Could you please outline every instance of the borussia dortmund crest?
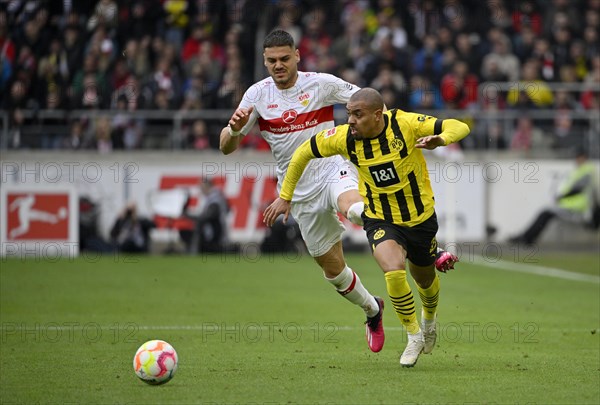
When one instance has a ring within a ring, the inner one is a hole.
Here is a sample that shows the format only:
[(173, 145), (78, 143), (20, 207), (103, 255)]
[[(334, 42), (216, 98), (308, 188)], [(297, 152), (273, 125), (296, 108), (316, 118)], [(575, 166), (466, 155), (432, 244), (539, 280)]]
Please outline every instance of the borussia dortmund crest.
[(385, 230), (381, 229), (380, 229), (375, 233), (374, 238), (374, 240), (378, 240), (382, 238), (385, 234)]
[(399, 139), (398, 138), (394, 138), (391, 142), (391, 147), (396, 150), (401, 150), (404, 146), (403, 142)]

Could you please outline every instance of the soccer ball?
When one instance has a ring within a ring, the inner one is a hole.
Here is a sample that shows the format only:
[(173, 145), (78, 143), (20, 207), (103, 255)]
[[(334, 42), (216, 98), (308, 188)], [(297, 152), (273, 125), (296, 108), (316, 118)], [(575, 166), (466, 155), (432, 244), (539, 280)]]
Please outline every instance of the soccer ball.
[(151, 340), (140, 346), (133, 359), (133, 367), (136, 374), (141, 380), (149, 384), (155, 385), (164, 384), (171, 380), (177, 370), (178, 362), (178, 357), (174, 348), (167, 342), (160, 340)]

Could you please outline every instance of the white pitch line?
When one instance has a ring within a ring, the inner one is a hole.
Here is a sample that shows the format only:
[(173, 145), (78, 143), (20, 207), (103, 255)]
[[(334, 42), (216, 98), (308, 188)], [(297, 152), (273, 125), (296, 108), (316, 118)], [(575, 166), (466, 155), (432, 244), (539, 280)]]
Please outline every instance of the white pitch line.
[(544, 276), (568, 280), (595, 283), (600, 285), (600, 277), (595, 275), (586, 274), (571, 272), (556, 268), (512, 262), (501, 260), (494, 262), (487, 261), (478, 256), (474, 258), (473, 262), (477, 264), (503, 270)]
[[(328, 323), (333, 327), (324, 327), (325, 324), (319, 324), (317, 328), (313, 326), (300, 325), (290, 322), (281, 324), (267, 323), (272, 326), (262, 326), (256, 323), (237, 324), (222, 324), (214, 329), (215, 323), (210, 322), (210, 327), (206, 325), (138, 325), (134, 328), (120, 328), (119, 331), (130, 331), (134, 333), (140, 330), (147, 331), (184, 331), (219, 332), (244, 332), (252, 330), (269, 331), (276, 331), (289, 329), (307, 332), (317, 332), (324, 335), (341, 331), (345, 332), (364, 331), (364, 326), (339, 326)], [(43, 324), (33, 324), (33, 325), (5, 323), (0, 325), (0, 330), (4, 332), (3, 339), (8, 337), (17, 332), (25, 331), (29, 333), (42, 331), (80, 331), (84, 329), (93, 332), (93, 330), (112, 331), (116, 330), (114, 325), (96, 325), (93, 329), (88, 326), (50, 326)], [(439, 324), (442, 332), (447, 329), (460, 329), (464, 327), (476, 330), (485, 328), (493, 324), (497, 329), (504, 326), (494, 322), (482, 323), (459, 323), (449, 322)], [(568, 329), (562, 328), (540, 328), (539, 332), (600, 332), (600, 328), (591, 329), (587, 328)], [(398, 326), (386, 326), (385, 331), (405, 331), (404, 327)], [(515, 324), (506, 326), (512, 328)]]

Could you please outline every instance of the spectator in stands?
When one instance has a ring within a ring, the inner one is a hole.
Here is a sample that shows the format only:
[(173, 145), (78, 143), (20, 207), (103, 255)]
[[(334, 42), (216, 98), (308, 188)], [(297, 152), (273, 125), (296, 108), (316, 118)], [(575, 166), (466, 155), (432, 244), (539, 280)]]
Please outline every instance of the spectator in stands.
[(368, 37), (365, 31), (365, 20), (362, 14), (358, 9), (348, 15), (349, 23), (343, 25), (343, 33), (334, 39), (330, 49), (330, 52), (337, 64), (338, 71), (357, 66), (354, 61), (358, 58), (358, 54), (367, 49)]
[(447, 26), (443, 25), (437, 29), (436, 36), (438, 45), (438, 49), (443, 50), (447, 48), (453, 48), (455, 40), (454, 35), (451, 29)]
[(83, 148), (85, 139), (84, 138), (84, 127), (83, 122), (77, 119), (72, 122), (70, 126), (69, 133), (63, 140), (62, 147), (63, 149), (78, 150)]
[(441, 83), (441, 92), (442, 98), (448, 108), (455, 109), (466, 109), (477, 102), (478, 98), (478, 81), (477, 77), (469, 72), (467, 63), (463, 61), (456, 61), (453, 66), (452, 71), (443, 77)]
[(501, 120), (485, 119), (483, 120), (478, 120), (474, 131), (476, 136), (474, 139), (474, 145), (467, 141), (463, 142), (466, 147), (480, 149), (503, 150), (507, 149), (507, 143), (504, 134), (504, 130)]
[(569, 29), (576, 29), (581, 20), (581, 17), (576, 7), (571, 7), (571, 0), (552, 0), (551, 4), (547, 4), (544, 8), (544, 14), (542, 19), (543, 23), (544, 36), (550, 37), (555, 29), (559, 27), (563, 27)]
[(549, 148), (550, 142), (546, 139), (542, 130), (534, 126), (534, 124), (531, 118), (527, 116), (522, 116), (517, 121), (517, 125), (515, 130), (511, 137), (510, 146), (511, 150), (520, 150), (524, 151), (537, 150), (546, 150)]
[(112, 129), (111, 136), (114, 149), (126, 149), (128, 150), (140, 148), (142, 139), (142, 122), (133, 118), (130, 113), (129, 101), (125, 95), (118, 97), (117, 106), (118, 113), (113, 116), (111, 124)]
[(184, 64), (188, 62), (191, 58), (197, 54), (200, 48), (201, 44), (205, 37), (205, 32), (203, 26), (194, 26), (191, 31), (190, 36), (185, 40), (181, 54), (181, 59)]
[(181, 110), (187, 110), (191, 111), (210, 108), (214, 106), (214, 101), (216, 89), (211, 89), (206, 83), (202, 67), (198, 64), (193, 67), (192, 74), (187, 79), (183, 87), (183, 102), (181, 106)]
[(487, 82), (504, 82), (508, 81), (508, 76), (500, 70), (500, 67), (497, 60), (489, 60), (486, 67), (486, 71), (482, 73), (482, 78)]
[(148, 253), (150, 249), (150, 230), (155, 227), (154, 222), (147, 218), (143, 217), (138, 214), (137, 205), (133, 202), (129, 202), (116, 220), (110, 232), (111, 240), (115, 247), (119, 252), (134, 253)]
[(488, 15), (490, 16), (489, 23), (491, 23), (493, 27), (497, 28), (503, 32), (508, 32), (512, 28), (513, 22), (511, 14), (506, 5), (505, 0), (498, 0), (486, 2), (488, 9)]
[(510, 106), (521, 108), (529, 108), (533, 107), (538, 108), (548, 107), (552, 105), (554, 99), (552, 91), (544, 81), (540, 80), (538, 72), (540, 67), (535, 60), (529, 60), (522, 66), (522, 77), (516, 86), (512, 86), (507, 95), (507, 101)]
[(524, 26), (521, 30), (520, 34), (514, 37), (514, 54), (518, 57), (521, 64), (525, 62), (528, 59), (532, 57), (535, 41), (537, 37), (532, 29), (528, 26)]
[(118, 7), (116, 3), (112, 0), (100, 0), (96, 6), (93, 14), (88, 21), (87, 25), (88, 31), (94, 31), (99, 25), (103, 26), (112, 31), (116, 28), (118, 17)]
[[(381, 38), (379, 50), (375, 54), (376, 59), (374, 67), (378, 68), (381, 66), (386, 64), (391, 66), (393, 70), (402, 74), (410, 72), (412, 68), (410, 61), (411, 60), (408, 51), (405, 49), (398, 49), (394, 47), (391, 36)], [(366, 77), (365, 80), (373, 80), (369, 77)]]
[(561, 68), (569, 63), (569, 50), (572, 37), (571, 31), (563, 27), (559, 27), (553, 31), (553, 39), (552, 50), (554, 55), (554, 59), (555, 77), (558, 77)]
[(519, 77), (519, 73), (520, 63), (517, 57), (511, 53), (511, 47), (509, 38), (503, 34), (492, 42), (492, 52), (488, 54), (483, 58), (481, 72), (482, 76), (487, 80), (489, 75), (491, 65), (497, 65), (499, 72), (507, 77), (509, 81), (516, 81)]
[(415, 74), (418, 74), (432, 83), (439, 83), (442, 76), (442, 53), (438, 50), (437, 38), (433, 35), (426, 35), (423, 42), (423, 47), (416, 52), (413, 61), (413, 66)]
[(439, 109), (443, 108), (443, 103), (437, 87), (434, 87), (428, 79), (418, 75), (414, 75), (411, 79), (410, 84), (409, 106), (411, 110), (419, 111), (433, 109)]
[(24, 118), (23, 113), (21, 109), (16, 109), (9, 112), (9, 126), (8, 137), (9, 147), (16, 149), (22, 146), (22, 141), (21, 137), (22, 133), (22, 127), (24, 122)]
[(38, 57), (45, 54), (48, 48), (49, 37), (45, 37), (41, 34), (42, 26), (40, 26), (39, 21), (34, 18), (30, 18), (24, 23), (23, 30), (16, 33), (15, 39), (18, 47), (22, 49), (25, 46), (29, 48), (32, 55)]
[(221, 58), (216, 58), (213, 49), (213, 43), (209, 41), (204, 41), (198, 50), (197, 54), (191, 57), (185, 66), (185, 70), (189, 73), (194, 72), (197, 66), (201, 70), (203, 78), (207, 87), (214, 92), (218, 88), (222, 78), (224, 66), (222, 62), (225, 56), (221, 55)]
[(150, 70), (149, 50), (150, 42), (150, 37), (145, 35), (141, 40), (129, 39), (125, 44), (123, 56), (128, 68), (136, 77), (141, 78), (146, 76)]
[(524, 0), (526, 1), (521, 1), (516, 4), (516, 9), (512, 12), (513, 28), (514, 33), (521, 33), (525, 27), (529, 27), (537, 37), (542, 34), (542, 19), (541, 15), (536, 8), (535, 2), (531, 0)]
[(67, 67), (71, 81), (81, 65), (83, 60), (84, 44), (80, 34), (80, 28), (76, 25), (69, 25), (64, 29), (63, 42), (63, 47), (66, 53), (67, 61)]
[(193, 253), (216, 253), (226, 251), (228, 248), (227, 215), (229, 211), (229, 205), (223, 193), (219, 188), (215, 186), (212, 180), (208, 178), (203, 178), (199, 184), (201, 193), (200, 202), (200, 213), (196, 214), (189, 212), (188, 205), (184, 206), (184, 211), (185, 215), (194, 219), (196, 224), (194, 233), (188, 245), (188, 252)]
[(553, 147), (556, 149), (567, 149), (575, 145), (583, 145), (583, 136), (584, 128), (580, 121), (576, 118), (577, 112), (581, 108), (571, 93), (566, 90), (556, 90), (553, 108), (555, 111), (553, 122), (554, 125), (552, 134), (553, 138)]
[[(15, 59), (15, 45), (8, 34), (8, 30), (6, 18), (6, 14), (0, 11), (0, 94), (5, 94), (9, 82), (12, 75)], [(0, 105), (2, 100), (2, 96), (0, 96)]]
[(228, 61), (226, 69), (223, 75), (222, 83), (217, 92), (216, 107), (219, 108), (228, 108), (229, 106), (239, 104), (244, 93), (246, 86), (242, 86), (242, 79), (241, 62), (239, 58), (233, 57)]
[(63, 98), (59, 87), (51, 87), (47, 91), (43, 106), (47, 112), (55, 112), (59, 115), (53, 116), (44, 116), (37, 119), (40, 130), (41, 148), (44, 149), (60, 149), (63, 141), (66, 123), (64, 118), (60, 116), (60, 112), (64, 107)]
[(97, 58), (92, 54), (88, 54), (84, 59), (83, 66), (75, 75), (72, 86), (72, 91), (73, 97), (71, 101), (73, 107), (87, 109), (103, 108), (109, 104), (106, 95), (106, 79), (104, 75), (99, 72), (97, 65)]
[(600, 28), (596, 27), (588, 26), (584, 30), (583, 39), (585, 44), (585, 48), (586, 56), (587, 60), (591, 60), (594, 56), (600, 54), (600, 47), (599, 32)]
[(295, 43), (300, 43), (302, 36), (302, 28), (298, 24), (298, 18), (301, 13), (297, 9), (295, 5), (291, 2), (279, 2), (280, 9), (278, 19), (278, 24), (272, 29), (278, 29), (283, 30), (289, 33), (293, 38)]
[(29, 84), (33, 83), (35, 80), (35, 75), (37, 71), (37, 67), (39, 56), (36, 56), (28, 45), (24, 45), (19, 48), (15, 69), (12, 70), (17, 73), (14, 75), (25, 81)]
[(481, 59), (478, 51), (473, 45), (474, 38), (473, 40), (467, 32), (462, 32), (457, 35), (455, 43), (456, 49), (457, 54), (456, 55), (458, 60), (463, 60), (467, 63), (468, 67), (468, 72), (474, 74), (478, 74), (480, 69), (481, 63)]
[(374, 54), (370, 52), (368, 45), (364, 44), (361, 44), (356, 47), (352, 53), (352, 65), (354, 68), (365, 82), (369, 82), (374, 79), (377, 73), (377, 62), (376, 58)]
[(116, 45), (112, 38), (109, 35), (107, 31), (103, 26), (99, 26), (95, 31), (89, 41), (85, 50), (86, 55), (94, 55), (96, 58), (98, 72), (107, 77), (109, 72), (112, 68), (112, 64), (116, 58), (117, 52)]
[(97, 119), (95, 125), (95, 138), (92, 144), (92, 148), (97, 150), (101, 153), (107, 153), (112, 152), (113, 148), (113, 143), (110, 118), (103, 116)]
[(441, 16), (441, 10), (438, 8), (433, 0), (416, 1), (412, 0), (408, 5), (410, 14), (413, 18), (414, 22), (414, 32), (411, 34), (419, 40), (425, 42), (425, 36), (434, 33), (436, 29), (440, 26)]
[(558, 218), (596, 229), (600, 225), (599, 210), (597, 169), (588, 159), (587, 152), (583, 149), (578, 149), (575, 159), (576, 169), (571, 172), (565, 182), (561, 185), (555, 198), (555, 204), (541, 211), (533, 222), (523, 233), (509, 238), (510, 243), (530, 245), (535, 243), (549, 222), (554, 218)]
[(559, 73), (559, 80), (561, 83), (572, 84), (577, 84), (579, 81), (577, 76), (577, 72), (575, 66), (570, 64), (566, 64), (562, 66), (561, 67)]
[(173, 44), (178, 52), (181, 48), (184, 40), (184, 33), (189, 23), (189, 16), (187, 12), (189, 5), (187, 0), (168, 0), (163, 2), (163, 6), (166, 16), (164, 21), (165, 29), (164, 33), (166, 41)]
[(537, 38), (534, 43), (534, 46), (532, 54), (532, 59), (536, 60), (539, 62), (541, 69), (541, 79), (548, 81), (553, 81), (555, 77), (555, 59), (554, 54), (551, 49), (550, 42), (545, 38)]
[(154, 1), (150, 0), (135, 0), (129, 3), (127, 13), (120, 14), (123, 16), (119, 22), (119, 42), (123, 44), (130, 40), (141, 41), (142, 38), (155, 36), (157, 23), (160, 18), (161, 11), (159, 7), (156, 7)]
[(319, 71), (320, 58), (325, 57), (330, 61), (329, 48), (332, 42), (332, 38), (326, 31), (324, 26), (326, 21), (326, 16), (324, 10), (317, 7), (310, 11), (305, 17), (305, 29), (301, 40), (298, 45), (298, 49), (302, 57), (298, 68), (303, 71)]
[(187, 137), (187, 148), (197, 150), (205, 150), (210, 149), (210, 141), (208, 133), (208, 129), (205, 121), (201, 120), (195, 120), (192, 124), (189, 133)]
[[(371, 82), (370, 87), (371, 87), (377, 90), (381, 93), (390, 92), (393, 96), (394, 101), (399, 100), (401, 95), (405, 93), (407, 85), (402, 75), (399, 71), (394, 71), (389, 64), (382, 64), (380, 67), (378, 76)], [(389, 104), (386, 101), (386, 105), (393, 106), (397, 106), (397, 103)]]
[(377, 51), (381, 48), (382, 40), (386, 38), (390, 39), (393, 47), (397, 50), (404, 49), (408, 44), (408, 37), (406, 31), (403, 26), (402, 21), (399, 16), (390, 15), (384, 11), (380, 11), (378, 14), (379, 27), (375, 33), (371, 46), (373, 50)]
[(507, 148), (507, 142), (505, 138), (505, 130), (503, 126), (503, 122), (500, 118), (500, 112), (506, 108), (506, 103), (504, 98), (498, 87), (494, 84), (487, 84), (482, 87), (480, 96), (481, 102), (481, 108), (483, 113), (479, 119), (475, 120), (474, 136), (467, 137), (462, 143), (468, 148), (483, 149), (492, 149), (503, 150)]
[(585, 43), (581, 40), (577, 40), (572, 42), (570, 46), (569, 57), (569, 64), (575, 68), (576, 81), (580, 82), (584, 80), (588, 72), (588, 61), (586, 57), (585, 48)]

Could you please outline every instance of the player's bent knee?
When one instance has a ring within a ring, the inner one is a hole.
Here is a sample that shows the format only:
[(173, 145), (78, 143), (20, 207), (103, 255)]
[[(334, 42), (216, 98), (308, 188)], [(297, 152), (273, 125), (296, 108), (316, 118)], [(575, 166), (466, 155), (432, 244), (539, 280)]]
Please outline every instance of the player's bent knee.
[(362, 214), (364, 210), (364, 202), (360, 201), (362, 202), (356, 202), (351, 205), (350, 206), (348, 210), (346, 215), (347, 219), (351, 221), (353, 223), (360, 226), (363, 226), (363, 223)]
[(350, 207), (354, 204), (358, 202), (362, 202), (363, 200), (362, 196), (359, 193), (357, 189), (353, 189), (342, 192), (337, 198), (337, 203), (339, 211), (345, 215), (346, 215)]

